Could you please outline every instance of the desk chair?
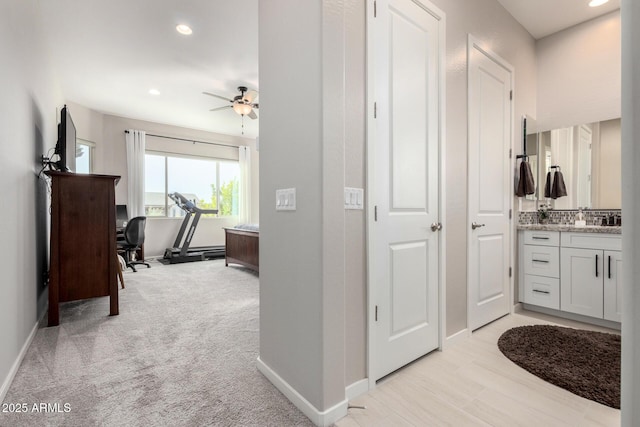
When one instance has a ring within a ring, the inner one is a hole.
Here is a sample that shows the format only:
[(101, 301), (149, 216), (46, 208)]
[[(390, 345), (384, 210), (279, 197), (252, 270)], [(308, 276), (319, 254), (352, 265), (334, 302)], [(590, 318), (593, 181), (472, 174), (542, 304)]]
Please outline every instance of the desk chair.
[(130, 267), (135, 273), (137, 271), (134, 265), (145, 265), (150, 269), (150, 264), (143, 261), (137, 261), (133, 260), (133, 255), (140, 246), (144, 243), (145, 237), (146, 216), (139, 216), (129, 220), (124, 231), (124, 242), (118, 242), (118, 253), (124, 253), (124, 257), (127, 267)]

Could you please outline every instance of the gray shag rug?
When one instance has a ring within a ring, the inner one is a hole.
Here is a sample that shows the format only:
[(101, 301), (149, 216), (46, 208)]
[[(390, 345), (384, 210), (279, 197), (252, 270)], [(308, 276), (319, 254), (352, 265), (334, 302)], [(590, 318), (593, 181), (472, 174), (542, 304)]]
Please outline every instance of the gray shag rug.
[(542, 379), (582, 397), (619, 409), (620, 402), (621, 339), (620, 335), (547, 325), (534, 325), (513, 328), (505, 332), (498, 340), (498, 347), (505, 356), (521, 367)]
[(56, 327), (40, 327), (5, 398), (4, 404), (26, 404), (26, 413), (0, 413), (0, 426), (314, 426), (311, 422), (280, 393), (256, 368), (259, 334), (259, 283), (256, 274), (240, 267), (224, 267), (224, 259), (166, 266), (153, 261), (150, 268), (139, 268), (137, 273), (125, 273), (125, 289), (120, 291), (120, 315), (109, 317), (109, 297), (65, 303), (61, 305), (60, 325)]

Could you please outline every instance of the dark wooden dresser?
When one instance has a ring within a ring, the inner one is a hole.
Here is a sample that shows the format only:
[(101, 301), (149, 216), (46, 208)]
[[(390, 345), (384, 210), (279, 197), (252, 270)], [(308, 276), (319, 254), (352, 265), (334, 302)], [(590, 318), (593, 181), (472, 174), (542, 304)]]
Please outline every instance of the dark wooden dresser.
[(116, 246), (115, 187), (121, 177), (108, 175), (86, 175), (52, 171), (45, 172), (51, 178), (51, 231), (50, 242), (51, 246), (49, 280), (49, 301), (48, 322), (49, 326), (59, 325), (59, 303), (69, 301), (110, 295), (110, 315), (118, 315), (117, 259)]

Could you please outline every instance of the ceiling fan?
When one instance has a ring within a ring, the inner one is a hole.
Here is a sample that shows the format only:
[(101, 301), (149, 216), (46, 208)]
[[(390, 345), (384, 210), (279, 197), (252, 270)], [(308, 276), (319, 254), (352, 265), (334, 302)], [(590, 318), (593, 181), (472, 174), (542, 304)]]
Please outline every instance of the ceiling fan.
[(217, 111), (229, 108), (231, 108), (238, 114), (244, 117), (245, 115), (252, 119), (257, 119), (258, 117), (254, 110), (259, 109), (259, 104), (254, 102), (258, 95), (258, 92), (254, 90), (249, 90), (244, 86), (240, 86), (236, 89), (240, 92), (240, 95), (236, 95), (233, 99), (207, 92), (203, 92), (203, 94), (222, 99), (231, 103), (232, 104), (221, 107), (211, 109), (210, 111)]

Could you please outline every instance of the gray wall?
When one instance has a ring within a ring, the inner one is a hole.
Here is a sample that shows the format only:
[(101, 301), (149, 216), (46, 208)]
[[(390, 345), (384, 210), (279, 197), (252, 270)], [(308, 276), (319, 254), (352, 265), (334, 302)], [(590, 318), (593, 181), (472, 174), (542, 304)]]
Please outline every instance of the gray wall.
[(49, 201), (46, 184), (36, 176), (41, 168), (40, 156), (54, 146), (57, 138), (57, 108), (62, 106), (62, 98), (46, 53), (45, 38), (40, 30), (37, 0), (6, 1), (0, 2), (0, 131), (0, 191), (4, 205), (0, 219), (0, 268), (2, 272), (0, 306), (0, 402), (8, 386), (9, 375), (15, 373), (15, 363), (31, 332), (46, 309), (47, 289), (44, 285), (44, 278), (48, 268), (48, 243)]
[[(365, 112), (366, 88), (365, 71), (366, 67), (365, 48), (366, 39), (365, 26), (365, 1), (346, 1), (345, 6), (345, 85), (347, 89), (345, 104), (344, 185), (348, 187), (365, 188), (366, 157), (365, 144), (366, 117)], [(345, 317), (345, 385), (349, 385), (366, 377), (366, 333), (367, 329), (366, 284), (365, 210), (346, 210), (345, 215)]]
[(624, 256), (623, 271), (623, 292), (621, 398), (621, 426), (632, 427), (637, 425), (640, 418), (640, 340), (640, 288), (637, 284), (637, 279), (640, 275), (640, 185), (640, 170), (638, 166), (640, 159), (640, 147), (637, 142), (637, 136), (640, 132), (640, 106), (638, 102), (640, 95), (640, 31), (640, 2), (633, 0), (622, 0), (622, 137), (622, 186), (623, 195), (622, 208), (624, 212), (623, 249)]
[(519, 136), (521, 131), (520, 118), (525, 114), (536, 117), (536, 63), (534, 38), (495, 0), (433, 0), (434, 4), (446, 13), (446, 213), (447, 217), (446, 242), (446, 335), (450, 336), (467, 328), (467, 232), (468, 228), (467, 215), (467, 39), (469, 33), (480, 40), (484, 45), (514, 66), (514, 149), (517, 154), (522, 148)]
[(616, 11), (538, 40), (536, 44), (536, 52), (538, 60), (537, 122), (538, 130), (542, 131), (611, 119), (620, 118), (621, 88), (621, 50), (620, 11)]
[[(276, 0), (259, 4), (261, 110), (260, 147), (262, 166), (260, 172), (261, 271), (260, 316), (260, 359), (320, 412), (344, 400), (345, 380), (345, 213), (343, 207), (343, 188), (345, 184), (345, 110), (352, 107), (357, 114), (360, 108), (346, 105), (344, 36), (351, 33), (345, 30), (345, 14), (348, 9), (342, 1), (317, 1)], [(275, 212), (275, 189), (295, 187), (297, 191), (297, 210), (293, 212)], [(298, 102), (292, 109), (291, 88)], [(364, 253), (361, 241), (357, 253)]]
[(621, 170), (621, 119), (614, 119), (600, 122), (599, 127), (599, 139), (598, 150), (593, 153), (594, 166), (596, 166), (595, 157), (597, 157), (597, 169), (594, 168), (594, 175), (593, 179), (594, 185), (597, 181), (598, 188), (597, 191), (598, 197), (596, 206), (603, 208), (617, 209), (621, 208), (622, 193)]
[[(344, 11), (346, 19), (344, 48), (348, 52), (343, 67), (348, 95), (342, 108), (347, 116), (344, 147), (326, 146), (322, 98), (328, 63), (322, 59), (321, 2), (306, 2), (302, 5), (282, 1), (275, 5), (260, 5), (261, 165), (261, 359), (317, 408), (327, 407), (323, 399), (323, 375), (328, 371), (321, 357), (324, 348), (318, 337), (326, 336), (325, 311), (334, 302), (333, 313), (340, 311), (342, 298), (324, 302), (326, 287), (335, 284), (327, 281), (326, 266), (321, 260), (328, 246), (344, 256), (335, 269), (344, 269), (345, 338), (344, 387), (366, 376), (366, 302), (364, 219), (361, 213), (347, 212), (340, 221), (326, 211), (330, 191), (341, 192), (339, 184), (327, 181), (327, 173), (348, 186), (364, 186), (364, 80), (364, 10), (360, 2), (344, 2)], [(467, 70), (466, 59), (467, 33), (472, 34), (515, 67), (515, 108), (514, 139), (519, 132), (519, 117), (525, 113), (534, 116), (536, 111), (535, 40), (494, 0), (468, 1), (439, 0), (433, 2), (447, 14), (447, 121), (446, 125), (447, 187), (447, 336), (467, 328), (466, 238)], [(275, 189), (297, 187), (299, 209), (293, 213), (275, 213), (273, 203)], [(292, 111), (287, 93), (292, 84), (300, 90), (298, 98), (318, 101), (305, 103)], [(333, 227), (334, 242), (329, 246), (326, 227)], [(288, 10), (286, 18), (275, 11)], [(338, 42), (332, 48), (341, 49)]]

